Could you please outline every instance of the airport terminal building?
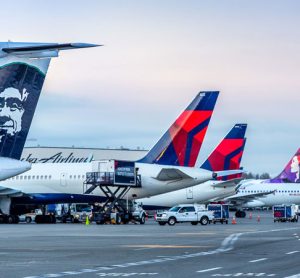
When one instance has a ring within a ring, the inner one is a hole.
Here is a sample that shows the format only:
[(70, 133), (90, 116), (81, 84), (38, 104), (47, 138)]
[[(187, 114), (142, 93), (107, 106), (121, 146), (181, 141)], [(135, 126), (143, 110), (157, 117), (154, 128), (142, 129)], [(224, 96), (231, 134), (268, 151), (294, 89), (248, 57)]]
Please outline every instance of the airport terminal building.
[(37, 146), (35, 147), (25, 147), (22, 154), (22, 159), (31, 163), (73, 163), (88, 162), (92, 160), (103, 160), (107, 159), (126, 160), (137, 160), (143, 157), (148, 151), (144, 150), (118, 149), (92, 148), (63, 147), (45, 147)]

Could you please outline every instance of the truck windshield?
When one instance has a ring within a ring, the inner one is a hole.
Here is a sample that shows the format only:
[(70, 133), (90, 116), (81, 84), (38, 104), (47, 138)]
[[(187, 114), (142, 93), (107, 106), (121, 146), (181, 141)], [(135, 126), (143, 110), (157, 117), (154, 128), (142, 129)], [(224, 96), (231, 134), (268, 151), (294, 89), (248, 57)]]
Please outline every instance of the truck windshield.
[(76, 207), (76, 211), (79, 212), (91, 212), (91, 207), (90, 205), (82, 204), (77, 204)]
[(181, 208), (178, 206), (174, 206), (176, 207), (172, 207), (169, 211), (176, 212)]

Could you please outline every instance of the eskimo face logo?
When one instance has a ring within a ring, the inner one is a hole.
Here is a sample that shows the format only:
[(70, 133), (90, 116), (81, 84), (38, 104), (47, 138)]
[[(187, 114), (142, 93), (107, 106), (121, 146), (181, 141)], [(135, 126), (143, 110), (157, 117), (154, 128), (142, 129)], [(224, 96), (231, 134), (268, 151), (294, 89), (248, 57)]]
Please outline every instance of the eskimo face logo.
[(291, 167), (291, 173), (295, 173), (296, 174), (295, 183), (298, 179), (299, 181), (299, 175), (300, 167), (299, 169), (300, 161), (300, 156), (295, 156), (292, 158)]
[[(25, 88), (21, 91), (12, 87), (8, 87), (4, 91), (0, 93), (0, 128), (6, 131), (6, 133), (12, 136), (21, 131), (22, 129), (22, 117), (25, 111), (24, 107), (24, 103), (25, 103), (28, 96), (28, 93)], [(1, 141), (3, 134), (0, 139)]]

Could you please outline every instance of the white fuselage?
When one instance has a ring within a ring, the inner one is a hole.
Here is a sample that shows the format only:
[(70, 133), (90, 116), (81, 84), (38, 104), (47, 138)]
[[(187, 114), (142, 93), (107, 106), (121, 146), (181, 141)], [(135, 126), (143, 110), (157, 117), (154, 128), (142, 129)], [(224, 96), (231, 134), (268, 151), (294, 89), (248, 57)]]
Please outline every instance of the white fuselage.
[(252, 180), (243, 182), (239, 188), (238, 193), (233, 197), (237, 197), (251, 194), (267, 192), (273, 192), (273, 193), (260, 197), (255, 198), (255, 200), (247, 202), (241, 206), (246, 207), (250, 207), (271, 206), (284, 204), (288, 205), (295, 204), (300, 204), (300, 184), (294, 183), (269, 183), (265, 180)]
[(234, 194), (235, 192), (235, 186), (219, 186), (223, 181), (217, 181), (211, 180), (187, 188), (174, 191), (146, 198), (139, 199), (138, 202), (141, 202), (146, 209), (153, 209), (165, 207), (172, 207), (178, 204), (183, 203), (189, 204), (196, 203), (206, 203), (219, 199), (225, 198)]
[[(83, 184), (86, 178), (86, 173), (95, 171), (93, 168), (93, 163), (48, 163), (44, 164), (33, 164), (31, 170), (19, 176), (11, 178), (0, 184), (1, 186), (15, 189), (28, 194), (53, 194), (57, 193), (62, 194), (83, 194), (86, 189)], [(142, 186), (138, 188), (131, 188), (125, 197), (129, 199), (136, 198), (142, 198), (192, 186), (199, 183), (204, 182), (212, 178), (212, 172), (202, 169), (187, 167), (176, 167), (170, 166), (140, 163), (136, 163), (135, 166), (139, 169), (137, 174), (141, 175), (141, 182)], [(163, 181), (156, 179), (161, 170), (167, 168), (175, 169), (176, 168), (192, 178), (186, 179), (181, 179), (169, 181)], [(92, 193), (93, 195), (105, 196), (98, 187)]]

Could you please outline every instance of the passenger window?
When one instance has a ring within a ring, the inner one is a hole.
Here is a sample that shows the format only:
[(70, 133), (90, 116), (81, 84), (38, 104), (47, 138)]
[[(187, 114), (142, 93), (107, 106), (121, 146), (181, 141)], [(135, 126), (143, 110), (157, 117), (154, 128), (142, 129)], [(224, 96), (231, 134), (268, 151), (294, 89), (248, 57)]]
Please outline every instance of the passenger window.
[(37, 175), (36, 179), (38, 180), (39, 179), (39, 175)]
[(31, 176), (28, 176), (28, 180), (32, 179), (31, 178)]
[(16, 176), (17, 181), (19, 178), (19, 176)]
[(47, 179), (47, 175), (45, 175), (45, 179)]
[(28, 179), (27, 178), (27, 176), (24, 176), (24, 180)]
[(20, 176), (20, 180), (24, 179), (23, 178), (23, 176)]
[(72, 175), (70, 175), (69, 178), (72, 179)]
[(43, 179), (43, 175), (42, 176), (41, 174), (40, 179)]
[(49, 179), (51, 179), (51, 177), (53, 176), (49, 175)]
[(33, 181), (35, 179), (35, 175), (33, 175), (32, 177)]

